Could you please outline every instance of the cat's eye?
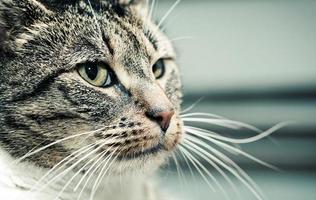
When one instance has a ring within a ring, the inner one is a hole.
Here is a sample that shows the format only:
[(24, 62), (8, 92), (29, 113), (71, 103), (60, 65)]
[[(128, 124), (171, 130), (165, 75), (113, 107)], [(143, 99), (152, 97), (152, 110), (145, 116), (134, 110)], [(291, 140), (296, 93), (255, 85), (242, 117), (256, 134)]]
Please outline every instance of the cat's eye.
[(163, 77), (165, 73), (165, 61), (162, 59), (160, 59), (153, 65), (152, 70), (154, 75), (156, 79), (159, 79)]
[(93, 85), (99, 87), (108, 87), (112, 85), (113, 83), (113, 77), (108, 65), (104, 63), (100, 62), (86, 62), (88, 63), (79, 64), (77, 69), (79, 74), (84, 80)]

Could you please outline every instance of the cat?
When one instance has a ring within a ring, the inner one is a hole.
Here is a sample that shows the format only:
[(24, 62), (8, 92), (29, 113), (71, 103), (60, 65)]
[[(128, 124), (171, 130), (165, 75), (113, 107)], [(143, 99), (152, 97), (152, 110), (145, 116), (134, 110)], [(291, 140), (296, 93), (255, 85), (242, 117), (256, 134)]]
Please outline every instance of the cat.
[(176, 64), (174, 49), (162, 31), (152, 21), (145, 1), (97, 0), (1, 0), (0, 9), (1, 52), (0, 81), (0, 199), (14, 200), (21, 199), (44, 200), (53, 199), (109, 199), (114, 200), (125, 199), (136, 200), (163, 199), (151, 185), (147, 178), (152, 174), (164, 163), (180, 141), (182, 136), (182, 122), (179, 116), (182, 93), (179, 69)]
[[(178, 169), (179, 163), (174, 155), (177, 150), (190, 169), (192, 165), (211, 188), (216, 187), (228, 198), (234, 194), (227, 194), (225, 190), (208, 170), (211, 166), (228, 182), (232, 189), (236, 189), (228, 173), (232, 175), (252, 193), (256, 199), (261, 200), (263, 196), (252, 179), (230, 158), (220, 150), (240, 155), (271, 168), (275, 168), (234, 146), (240, 144), (254, 142), (267, 136), (286, 124), (279, 124), (263, 132), (253, 126), (208, 113), (188, 113), (194, 105), (181, 111), (182, 96), (180, 70), (176, 62), (176, 54), (171, 42), (160, 28), (163, 21), (179, 1), (174, 4), (158, 24), (152, 20), (154, 3), (149, 6), (147, 0), (0, 0), (0, 200), (123, 200), (172, 200), (170, 196), (159, 191), (151, 178), (159, 168), (173, 158)], [(222, 136), (212, 131), (189, 124), (195, 122), (235, 129), (242, 128), (261, 133), (250, 138), (236, 139)]]

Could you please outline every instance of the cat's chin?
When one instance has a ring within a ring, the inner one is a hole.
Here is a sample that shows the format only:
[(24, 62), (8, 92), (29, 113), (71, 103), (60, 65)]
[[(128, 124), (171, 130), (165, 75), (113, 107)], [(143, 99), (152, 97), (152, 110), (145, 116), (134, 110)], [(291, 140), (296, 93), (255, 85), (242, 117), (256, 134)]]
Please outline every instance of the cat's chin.
[(167, 162), (172, 152), (176, 149), (182, 138), (182, 132), (175, 132), (166, 135), (163, 144), (159, 144), (143, 151), (133, 154), (133, 156), (128, 156), (120, 158), (118, 162), (116, 162), (115, 167), (116, 174), (126, 174), (135, 173), (150, 174), (155, 172), (159, 168)]
[(178, 134), (174, 133), (172, 138), (166, 139), (165, 144), (160, 144), (151, 148), (135, 154), (133, 157), (128, 156), (120, 159), (115, 163), (115, 174), (135, 174), (133, 173), (140, 174), (138, 173), (145, 174), (150, 174), (155, 172), (159, 168), (166, 163), (170, 157), (172, 152), (176, 149), (182, 138), (182, 133)]
[(161, 151), (152, 154), (140, 155), (137, 157), (132, 158), (134, 159), (122, 159), (118, 160), (113, 164), (111, 172), (113, 174), (119, 175), (138, 174), (150, 174), (154, 173), (157, 169), (165, 163), (166, 163), (171, 153), (165, 150), (159, 150)]

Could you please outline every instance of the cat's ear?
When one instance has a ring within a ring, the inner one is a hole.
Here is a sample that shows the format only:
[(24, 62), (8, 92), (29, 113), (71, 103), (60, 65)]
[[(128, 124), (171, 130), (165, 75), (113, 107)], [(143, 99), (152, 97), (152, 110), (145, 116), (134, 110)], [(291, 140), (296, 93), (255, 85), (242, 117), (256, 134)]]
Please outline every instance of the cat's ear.
[(18, 35), (22, 34), (25, 30), (37, 20), (48, 15), (52, 14), (52, 12), (46, 8), (43, 4), (36, 0), (1, 0), (0, 5), (0, 51), (5, 51), (7, 47), (7, 43), (15, 39)]

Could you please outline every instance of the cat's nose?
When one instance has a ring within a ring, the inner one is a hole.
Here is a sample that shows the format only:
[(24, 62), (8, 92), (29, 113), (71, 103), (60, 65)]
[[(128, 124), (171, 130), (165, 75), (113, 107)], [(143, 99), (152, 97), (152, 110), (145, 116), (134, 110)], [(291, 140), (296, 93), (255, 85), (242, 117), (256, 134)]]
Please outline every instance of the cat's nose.
[(174, 111), (153, 111), (155, 112), (150, 112), (146, 113), (148, 117), (157, 122), (160, 126), (162, 131), (165, 132), (168, 130), (172, 116), (174, 115)]

